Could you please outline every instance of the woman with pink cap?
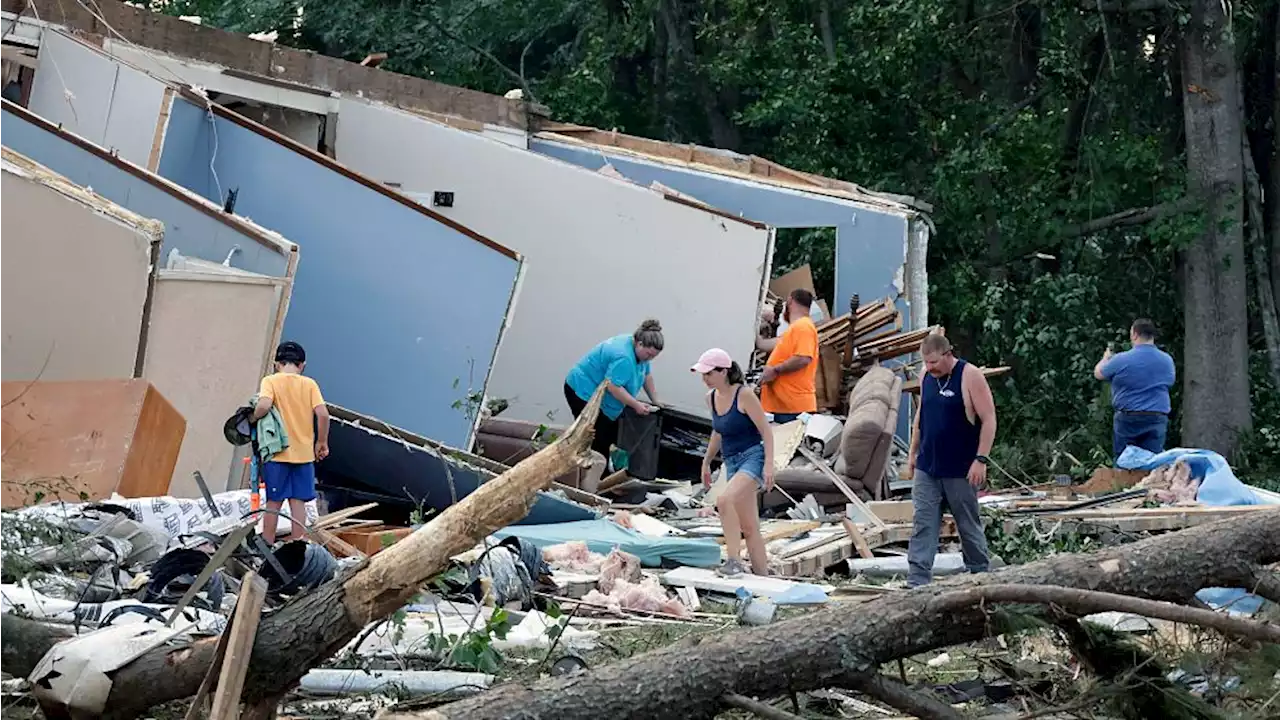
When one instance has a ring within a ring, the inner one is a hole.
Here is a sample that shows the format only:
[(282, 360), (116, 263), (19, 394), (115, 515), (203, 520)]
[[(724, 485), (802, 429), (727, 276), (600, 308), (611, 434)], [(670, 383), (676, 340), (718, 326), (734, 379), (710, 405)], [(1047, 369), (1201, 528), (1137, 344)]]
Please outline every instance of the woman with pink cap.
[(703, 486), (710, 487), (712, 480), (710, 464), (718, 452), (723, 456), (728, 485), (718, 498), (716, 503), (728, 557), (719, 572), (727, 577), (747, 571), (740, 558), (743, 538), (749, 552), (752, 572), (757, 575), (768, 575), (767, 553), (760, 531), (757, 492), (771, 490), (774, 482), (773, 436), (759, 400), (751, 389), (744, 391), (743, 372), (723, 349), (713, 348), (703, 353), (691, 369), (701, 375), (704, 383), (712, 391), (707, 395), (713, 422), (713, 430), (702, 466)]

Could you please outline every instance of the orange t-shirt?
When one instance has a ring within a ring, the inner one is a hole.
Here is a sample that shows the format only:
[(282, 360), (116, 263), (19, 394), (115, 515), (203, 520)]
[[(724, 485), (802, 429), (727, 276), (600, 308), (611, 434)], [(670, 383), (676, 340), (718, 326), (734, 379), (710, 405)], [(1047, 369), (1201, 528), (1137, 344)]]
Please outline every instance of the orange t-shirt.
[(818, 361), (818, 335), (816, 327), (811, 318), (806, 316), (789, 325), (767, 360), (766, 366), (776, 366), (795, 356), (809, 357), (813, 360), (802, 370), (778, 375), (776, 379), (763, 385), (761, 393), (761, 402), (764, 410), (771, 413), (788, 413), (817, 412), (815, 383)]
[(315, 431), (313, 421), (314, 409), (324, 403), (318, 384), (312, 378), (296, 373), (276, 373), (262, 378), (259, 396), (271, 398), (283, 421), (288, 439), (288, 447), (273, 457), (272, 461), (276, 462), (304, 464), (314, 462)]

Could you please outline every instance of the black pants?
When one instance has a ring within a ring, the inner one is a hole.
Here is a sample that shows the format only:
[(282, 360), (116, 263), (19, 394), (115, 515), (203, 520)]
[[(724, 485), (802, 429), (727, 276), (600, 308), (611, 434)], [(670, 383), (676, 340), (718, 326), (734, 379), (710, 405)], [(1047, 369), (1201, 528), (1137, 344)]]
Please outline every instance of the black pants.
[[(595, 432), (591, 447), (604, 456), (608, 460), (611, 446), (616, 444), (618, 435), (618, 421), (609, 419), (601, 412), (597, 417), (594, 427)], [(586, 407), (587, 402), (578, 397), (576, 393), (566, 382), (564, 388), (564, 395), (574, 418), (577, 418)]]

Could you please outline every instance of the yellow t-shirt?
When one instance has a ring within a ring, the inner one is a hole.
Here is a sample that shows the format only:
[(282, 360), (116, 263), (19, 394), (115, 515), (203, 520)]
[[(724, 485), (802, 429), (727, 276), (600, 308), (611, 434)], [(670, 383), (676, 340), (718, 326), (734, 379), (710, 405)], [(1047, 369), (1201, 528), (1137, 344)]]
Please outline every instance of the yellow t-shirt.
[(315, 461), (314, 448), (315, 440), (314, 409), (324, 403), (318, 384), (312, 378), (296, 373), (276, 373), (262, 378), (259, 396), (272, 398), (273, 406), (280, 412), (288, 438), (288, 447), (273, 457), (271, 461), (290, 463), (310, 463)]
[(817, 412), (815, 381), (818, 363), (818, 335), (816, 327), (811, 318), (807, 316), (799, 319), (789, 325), (767, 360), (766, 366), (776, 366), (795, 356), (809, 357), (813, 360), (804, 368), (796, 372), (781, 374), (774, 380), (763, 385), (761, 392), (761, 403), (764, 410), (771, 413), (790, 413)]

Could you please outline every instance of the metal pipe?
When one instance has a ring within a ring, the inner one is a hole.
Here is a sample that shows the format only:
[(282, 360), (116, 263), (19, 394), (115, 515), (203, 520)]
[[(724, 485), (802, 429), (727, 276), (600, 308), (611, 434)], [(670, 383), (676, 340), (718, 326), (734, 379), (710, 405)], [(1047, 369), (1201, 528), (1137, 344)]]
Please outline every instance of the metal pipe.
[(481, 673), (442, 671), (419, 671), (336, 669), (313, 669), (302, 677), (300, 686), (303, 691), (319, 695), (336, 695), (369, 693), (392, 688), (416, 696), (453, 692), (467, 694), (478, 692), (489, 687), (495, 676)]

